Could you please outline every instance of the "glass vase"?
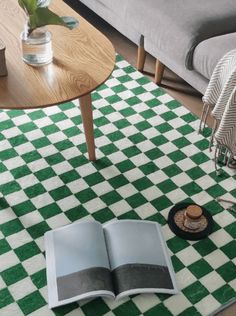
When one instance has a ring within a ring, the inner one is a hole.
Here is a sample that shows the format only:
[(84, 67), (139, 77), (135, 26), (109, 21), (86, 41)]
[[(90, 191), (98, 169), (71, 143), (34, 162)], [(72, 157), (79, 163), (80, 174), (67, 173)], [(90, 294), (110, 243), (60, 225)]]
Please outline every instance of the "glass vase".
[(39, 67), (51, 63), (53, 59), (52, 42), (52, 37), (51, 32), (48, 31), (46, 27), (37, 28), (30, 33), (28, 32), (28, 28), (25, 26), (24, 30), (21, 34), (22, 50), (22, 58), (24, 62), (35, 67)]

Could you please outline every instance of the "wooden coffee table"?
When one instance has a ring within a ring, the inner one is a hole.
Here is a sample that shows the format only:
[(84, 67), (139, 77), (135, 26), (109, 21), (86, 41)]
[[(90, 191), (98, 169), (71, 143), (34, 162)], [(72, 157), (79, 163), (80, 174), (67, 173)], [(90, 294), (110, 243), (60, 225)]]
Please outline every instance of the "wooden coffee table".
[(56, 13), (61, 16), (71, 16), (77, 18), (80, 24), (78, 28), (71, 31), (66, 28), (59, 26), (50, 26), (49, 29), (52, 33), (53, 37), (52, 43), (53, 45), (54, 57), (53, 63), (42, 67), (36, 68), (27, 65), (22, 60), (20, 36), (25, 20), (24, 12), (19, 6), (17, 0), (0, 0), (0, 37), (6, 45), (6, 56), (8, 72), (8, 77), (0, 77), (0, 109), (30, 109), (41, 108), (59, 104), (70, 100), (79, 99), (89, 158), (91, 160), (96, 160), (94, 140), (92, 108), (91, 99), (91, 92), (107, 80), (113, 70), (115, 61), (115, 52), (113, 47), (109, 40), (84, 19), (61, 0), (53, 0), (50, 8)]

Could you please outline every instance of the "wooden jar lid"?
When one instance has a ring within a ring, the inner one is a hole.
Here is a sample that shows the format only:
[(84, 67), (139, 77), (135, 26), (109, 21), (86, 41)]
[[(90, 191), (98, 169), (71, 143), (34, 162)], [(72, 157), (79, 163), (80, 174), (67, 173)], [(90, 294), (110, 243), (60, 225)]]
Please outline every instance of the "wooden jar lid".
[(201, 217), (202, 215), (202, 211), (201, 207), (200, 207), (197, 205), (189, 205), (186, 210), (186, 215), (191, 218), (193, 219), (197, 219)]

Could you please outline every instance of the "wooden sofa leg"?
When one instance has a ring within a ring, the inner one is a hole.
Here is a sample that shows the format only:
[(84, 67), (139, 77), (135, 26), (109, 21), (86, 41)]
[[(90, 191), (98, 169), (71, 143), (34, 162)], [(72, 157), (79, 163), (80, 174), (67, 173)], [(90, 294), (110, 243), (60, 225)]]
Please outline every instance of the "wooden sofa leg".
[(143, 71), (146, 57), (146, 52), (143, 46), (139, 46), (138, 49), (137, 64), (137, 69), (142, 72)]
[(160, 84), (162, 80), (165, 67), (165, 65), (161, 63), (158, 59), (156, 59), (155, 74), (155, 78), (154, 80), (156, 84)]

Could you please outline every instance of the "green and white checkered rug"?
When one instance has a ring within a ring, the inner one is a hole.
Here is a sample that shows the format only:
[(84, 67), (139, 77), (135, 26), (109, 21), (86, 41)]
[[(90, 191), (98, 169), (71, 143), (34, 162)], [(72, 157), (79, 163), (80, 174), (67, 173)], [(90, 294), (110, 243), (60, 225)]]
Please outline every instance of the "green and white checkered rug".
[[(116, 67), (111, 78), (93, 94), (95, 134), (98, 160), (94, 164), (88, 161), (79, 107), (77, 103), (70, 103), (42, 110), (26, 111), (0, 111), (0, 192), (4, 195), (0, 199), (0, 316), (32, 315), (43, 316), (55, 315), (86, 316), (105, 316), (208, 315), (235, 297), (236, 281), (236, 227), (234, 215), (225, 210), (215, 201), (215, 197), (224, 195), (230, 198), (236, 198), (236, 177), (233, 170), (225, 168), (221, 177), (216, 177), (213, 164), (208, 151), (208, 140), (197, 134), (198, 119), (171, 97), (118, 56)], [(95, 219), (103, 223), (114, 218), (123, 219), (144, 219), (156, 221), (163, 225), (163, 231), (171, 254), (179, 288), (182, 292), (176, 296), (164, 295), (137, 295), (119, 302), (99, 298), (79, 305), (75, 303), (52, 311), (48, 309), (43, 236), (46, 231), (82, 219)], [(166, 220), (170, 206), (184, 200), (196, 202), (206, 207), (214, 217), (214, 231), (207, 239), (196, 242), (188, 242), (177, 237), (169, 230)]]

